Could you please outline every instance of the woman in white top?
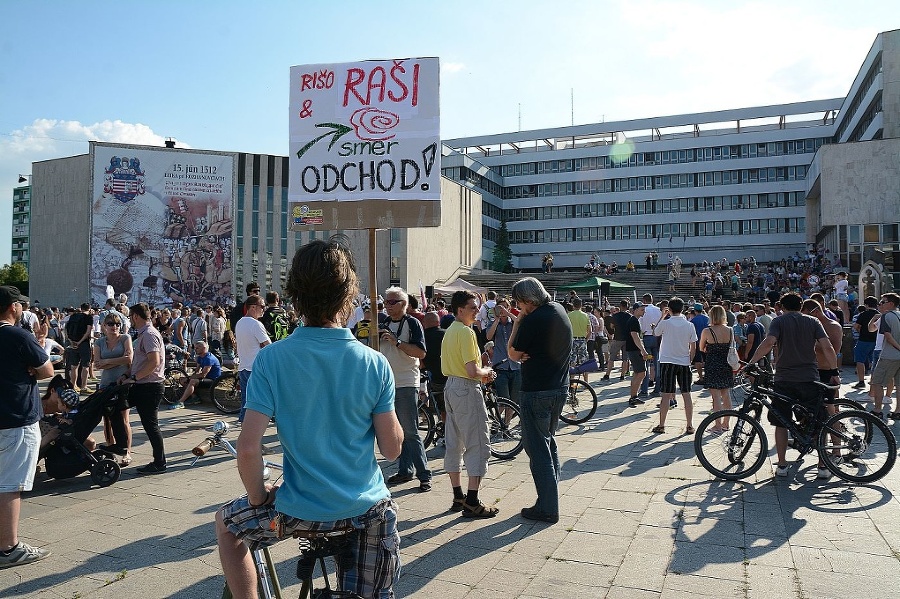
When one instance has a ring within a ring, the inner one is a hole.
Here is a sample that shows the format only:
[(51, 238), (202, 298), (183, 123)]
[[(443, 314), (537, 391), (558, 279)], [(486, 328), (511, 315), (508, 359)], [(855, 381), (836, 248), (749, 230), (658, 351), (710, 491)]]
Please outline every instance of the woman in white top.
[(225, 311), (221, 308), (216, 308), (215, 312), (211, 315), (209, 325), (210, 349), (212, 351), (217, 351), (221, 349), (222, 345), (222, 339), (226, 329)]

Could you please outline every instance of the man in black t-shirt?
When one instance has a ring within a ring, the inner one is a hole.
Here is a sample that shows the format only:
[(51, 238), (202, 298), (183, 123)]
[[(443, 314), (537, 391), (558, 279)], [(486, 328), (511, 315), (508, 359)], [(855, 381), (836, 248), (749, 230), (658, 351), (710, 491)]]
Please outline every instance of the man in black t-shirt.
[(0, 289), (0, 507), (0, 569), (25, 564), (45, 558), (50, 552), (20, 542), (18, 538), (18, 519), (21, 503), (20, 492), (31, 490), (37, 463), (41, 436), (38, 422), (42, 414), (36, 381), (53, 376), (53, 367), (46, 352), (39, 346), (33, 334), (15, 325), (22, 315), (22, 303), (29, 300), (14, 287), (3, 285)]
[(72, 313), (66, 326), (66, 334), (69, 340), (69, 344), (66, 353), (66, 364), (69, 374), (69, 380), (77, 390), (85, 387), (93, 351), (91, 346), (93, 318), (89, 313), (90, 304), (82, 303), (79, 311)]
[(286, 310), (280, 304), (280, 299), (278, 293), (269, 291), (266, 295), (266, 302), (267, 306), (260, 320), (264, 327), (271, 341), (274, 342), (288, 337), (289, 322)]
[(430, 349), (422, 361), (422, 368), (430, 374), (430, 389), (437, 405), (441, 423), (446, 422), (446, 413), (444, 401), (444, 389), (447, 379), (441, 369), (441, 349), (445, 330), (439, 327), (440, 318), (436, 312), (426, 312), (423, 319), (424, 336), (425, 346)]
[(856, 363), (856, 370), (858, 381), (853, 388), (866, 389), (865, 374), (867, 368), (871, 363), (877, 336), (877, 332), (869, 331), (869, 323), (878, 313), (878, 299), (872, 296), (867, 296), (864, 301), (865, 311), (858, 315), (856, 322), (853, 326), (854, 330), (858, 332), (859, 338), (854, 348), (854, 359)]
[(611, 325), (613, 328), (613, 337), (610, 343), (609, 356), (606, 373), (601, 380), (609, 380), (610, 375), (613, 367), (613, 362), (620, 353), (621, 355), (621, 364), (620, 381), (624, 380), (625, 376), (628, 371), (629, 363), (625, 348), (625, 343), (628, 336), (627, 329), (627, 325), (632, 316), (628, 311), (629, 304), (626, 300), (622, 300), (618, 311), (610, 316)]
[(642, 328), (639, 320), (644, 314), (646, 305), (640, 302), (635, 302), (632, 307), (631, 316), (625, 326), (627, 334), (625, 341), (625, 351), (634, 374), (630, 383), (630, 392), (629, 407), (635, 407), (646, 402), (637, 396), (642, 381), (646, 375), (646, 360), (654, 358), (644, 346)]
[(554, 437), (561, 411), (568, 394), (569, 362), (573, 338), (571, 322), (560, 304), (553, 302), (543, 286), (537, 279), (528, 276), (514, 284), (511, 295), (520, 308), (520, 314), (514, 323), (507, 347), (508, 358), (522, 363), (522, 391), (520, 397), (520, 412), (523, 446), (530, 460), (530, 466), (537, 493), (537, 500), (534, 506), (524, 508), (520, 514), (527, 519), (555, 523), (559, 518), (558, 484), (560, 464)]
[[(233, 308), (229, 316), (229, 320), (232, 332), (234, 331), (238, 321), (246, 315), (245, 304), (245, 300), (241, 300)], [(251, 282), (246, 285), (247, 298), (260, 295), (260, 288), (258, 284), (254, 282)]]

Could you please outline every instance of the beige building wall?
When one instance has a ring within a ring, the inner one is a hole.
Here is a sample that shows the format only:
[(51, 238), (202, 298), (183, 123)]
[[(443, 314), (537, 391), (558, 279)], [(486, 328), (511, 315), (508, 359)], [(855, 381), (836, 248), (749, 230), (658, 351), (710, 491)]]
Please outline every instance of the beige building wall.
[(90, 157), (86, 154), (72, 157), (32, 163), (33, 182), (31, 208), (31, 228), (29, 297), (33, 300), (39, 300), (42, 306), (76, 306), (91, 299), (89, 284), (91, 212)]
[(883, 138), (900, 138), (900, 30), (895, 30), (883, 33), (882, 62), (883, 92), (882, 96), (883, 108)]
[[(808, 222), (818, 222), (819, 228), (843, 224), (870, 224), (897, 221), (900, 213), (900, 138), (868, 141), (821, 146), (817, 160), (821, 166), (818, 197), (807, 204)], [(818, 228), (808, 227), (807, 231), (815, 234)]]

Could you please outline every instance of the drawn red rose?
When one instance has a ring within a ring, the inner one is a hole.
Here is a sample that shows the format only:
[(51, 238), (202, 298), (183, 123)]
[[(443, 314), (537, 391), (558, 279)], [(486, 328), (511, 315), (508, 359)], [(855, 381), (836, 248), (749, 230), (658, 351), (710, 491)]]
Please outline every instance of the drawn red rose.
[(390, 132), (400, 121), (400, 117), (394, 113), (376, 108), (369, 107), (365, 107), (357, 110), (351, 115), (350, 122), (355, 129), (356, 135), (362, 140), (372, 141), (389, 140), (396, 135)]

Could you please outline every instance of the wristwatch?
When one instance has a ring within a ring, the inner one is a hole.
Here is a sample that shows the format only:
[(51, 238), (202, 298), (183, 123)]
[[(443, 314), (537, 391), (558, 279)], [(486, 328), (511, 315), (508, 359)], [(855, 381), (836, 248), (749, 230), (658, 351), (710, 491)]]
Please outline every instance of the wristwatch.
[(399, 347), (401, 343), (401, 342), (398, 338), (396, 342), (396, 347), (400, 348)]

